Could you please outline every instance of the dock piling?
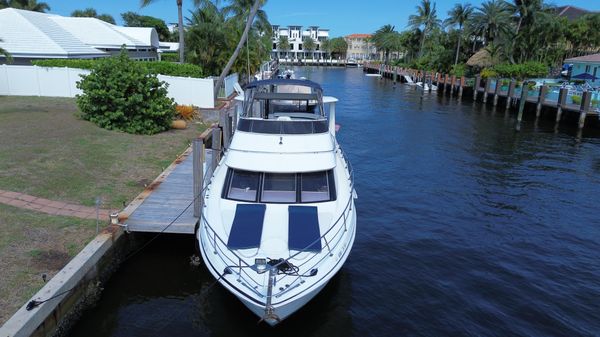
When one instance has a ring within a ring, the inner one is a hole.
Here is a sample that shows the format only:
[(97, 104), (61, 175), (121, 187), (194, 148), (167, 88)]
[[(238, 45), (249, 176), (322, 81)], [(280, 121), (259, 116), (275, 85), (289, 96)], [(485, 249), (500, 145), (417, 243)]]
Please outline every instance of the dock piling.
[(527, 102), (528, 92), (527, 87), (525, 83), (522, 84), (521, 93), (521, 97), (520, 97), (518, 113), (517, 120), (520, 123), (522, 120), (522, 118), (526, 102)]
[(193, 186), (194, 200), (193, 205), (194, 209), (194, 217), (200, 218), (203, 203), (202, 191), (203, 187), (203, 178), (204, 174), (203, 170), (204, 154), (204, 140), (200, 138), (195, 138), (192, 143), (193, 177)]
[(566, 104), (566, 100), (568, 93), (568, 89), (562, 87), (559, 91), (559, 95), (557, 105), (557, 113), (555, 121), (557, 125), (560, 122), (562, 113), (562, 109)]
[(480, 75), (477, 75), (474, 82), (473, 87), (473, 100), (476, 101), (477, 99), (478, 93), (481, 77)]
[(545, 100), (545, 96), (548, 90), (548, 86), (544, 85), (543, 85), (540, 87), (539, 94), (536, 109), (536, 119), (538, 119), (540, 117), (542, 108)]
[(462, 98), (464, 85), (465, 85), (465, 77), (463, 76), (461, 76), (460, 81), (458, 95), (458, 99), (460, 100)]
[(493, 105), (494, 107), (497, 106), (501, 87), (501, 83), (500, 79), (497, 78), (496, 80), (494, 94), (493, 101)]
[(508, 90), (506, 104), (506, 110), (508, 111), (509, 108), (512, 103), (512, 101), (514, 94), (516, 86), (516, 82), (515, 80), (511, 80)]
[(489, 90), (491, 86), (491, 82), (492, 80), (491, 78), (487, 78), (485, 81), (484, 90), (483, 99), (483, 103), (487, 103), (488, 96), (489, 94)]
[(221, 129), (219, 128), (214, 128), (212, 131), (212, 140), (211, 144), (212, 154), (212, 161), (210, 171), (211, 176), (214, 172), (220, 161), (221, 155), (222, 144), (221, 141)]
[(583, 93), (580, 108), (579, 124), (578, 125), (579, 129), (582, 129), (584, 126), (586, 117), (590, 107), (592, 92), (586, 90)]

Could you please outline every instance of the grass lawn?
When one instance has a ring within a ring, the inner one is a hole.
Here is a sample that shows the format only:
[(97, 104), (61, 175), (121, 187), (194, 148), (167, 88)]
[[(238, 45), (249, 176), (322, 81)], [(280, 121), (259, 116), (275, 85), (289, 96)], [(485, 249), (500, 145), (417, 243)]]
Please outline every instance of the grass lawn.
[(101, 197), (103, 208), (119, 209), (134, 197), (184, 150), (195, 136), (205, 129), (205, 125), (200, 124), (189, 127), (185, 130), (173, 130), (152, 136), (134, 135), (102, 129), (89, 122), (81, 120), (75, 116), (78, 111), (74, 98), (62, 98), (0, 96), (0, 189), (25, 193), (40, 197), (90, 206), (94, 206), (96, 197)]
[(43, 286), (42, 274), (47, 274), (47, 281), (53, 276), (95, 236), (96, 220), (86, 220), (75, 218), (51, 216), (10, 206), (0, 204), (0, 326), (9, 319), (12, 314)]
[[(89, 122), (76, 118), (78, 110), (74, 99), (62, 98), (0, 96), (0, 189), (30, 194), (34, 196), (89, 206), (93, 206), (97, 197), (101, 198), (103, 208), (120, 209), (131, 200), (187, 147), (191, 140), (202, 132), (206, 126), (202, 124), (195, 124), (185, 130), (174, 130), (151, 136), (135, 135), (101, 129)], [(46, 273), (49, 279), (86, 245), (96, 234), (95, 220), (87, 220), (43, 214), (0, 204), (0, 325), (4, 323), (15, 311), (43, 285), (41, 274)]]

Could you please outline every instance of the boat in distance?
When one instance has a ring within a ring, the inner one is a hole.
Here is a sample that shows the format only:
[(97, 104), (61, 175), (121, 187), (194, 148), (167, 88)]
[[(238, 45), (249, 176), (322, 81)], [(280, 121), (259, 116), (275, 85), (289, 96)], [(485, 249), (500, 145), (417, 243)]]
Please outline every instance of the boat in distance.
[(196, 235), (202, 257), (208, 269), (221, 285), (235, 296), (263, 321), (274, 326), (301, 308), (323, 289), (329, 281), (342, 267), (349, 255), (355, 239), (357, 216), (354, 202), (357, 196), (355, 192), (352, 167), (336, 139), (335, 106), (337, 99), (323, 96), (321, 85), (307, 80), (274, 79), (252, 82), (246, 87), (243, 95), (237, 96), (238, 108), (234, 117), (235, 131), (204, 192), (202, 211)]

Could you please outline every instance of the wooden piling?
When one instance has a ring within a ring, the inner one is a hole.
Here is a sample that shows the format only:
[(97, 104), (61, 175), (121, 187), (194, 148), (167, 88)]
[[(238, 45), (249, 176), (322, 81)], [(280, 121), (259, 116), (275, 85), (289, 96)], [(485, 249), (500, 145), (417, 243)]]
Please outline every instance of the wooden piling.
[(522, 120), (522, 118), (524, 110), (528, 95), (527, 85), (524, 82), (521, 89), (521, 95), (519, 103), (519, 108), (518, 112), (517, 121), (520, 123)]
[(511, 80), (508, 90), (506, 104), (506, 110), (508, 110), (512, 102), (516, 86), (516, 82), (515, 80)]
[(568, 94), (568, 89), (566, 88), (560, 88), (559, 93), (557, 105), (557, 113), (555, 122), (558, 124), (560, 122), (562, 113), (562, 107), (566, 105), (566, 101)]
[(194, 209), (194, 216), (198, 218), (200, 217), (203, 204), (202, 189), (203, 191), (203, 180), (204, 174), (203, 170), (204, 154), (204, 140), (200, 138), (197, 138), (192, 141), (193, 169), (193, 186), (194, 200), (193, 205)]
[(229, 115), (227, 111), (224, 111), (220, 113), (220, 119), (219, 123), (223, 133), (223, 149), (227, 149), (229, 148), (229, 144), (231, 137), (231, 125)]
[(454, 75), (451, 76), (450, 89), (450, 95), (451, 97), (454, 92), (455, 87), (456, 83), (456, 76)]
[(536, 119), (540, 117), (543, 104), (545, 100), (545, 96), (548, 90), (548, 86), (544, 85), (543, 84), (540, 88), (537, 102), (536, 109)]
[(496, 83), (494, 93), (493, 102), (493, 106), (497, 106), (501, 87), (501, 81), (500, 79), (496, 79)]
[(477, 75), (475, 79), (475, 81), (473, 85), (473, 100), (476, 101), (477, 99), (478, 91), (480, 83), (481, 77), (480, 75)]
[(211, 149), (213, 150), (212, 153), (212, 160), (210, 172), (211, 176), (213, 174), (220, 161), (221, 155), (221, 132), (220, 128), (214, 128), (212, 132), (212, 144)]
[(491, 86), (491, 82), (492, 80), (491, 78), (487, 78), (485, 81), (484, 87), (483, 102), (483, 103), (487, 103), (488, 96), (489, 94), (489, 90)]
[(584, 127), (586, 117), (590, 107), (592, 92), (590, 91), (584, 91), (583, 94), (580, 107), (580, 114), (578, 127), (581, 129)]
[(458, 94), (458, 98), (461, 99), (463, 94), (463, 90), (465, 83), (465, 77), (463, 76), (461, 76), (460, 81)]

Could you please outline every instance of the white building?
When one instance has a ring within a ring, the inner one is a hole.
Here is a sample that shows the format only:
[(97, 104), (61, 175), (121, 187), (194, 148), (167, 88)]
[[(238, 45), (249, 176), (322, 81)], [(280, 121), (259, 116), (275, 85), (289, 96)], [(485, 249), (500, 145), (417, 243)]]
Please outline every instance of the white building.
[[(321, 50), (321, 43), (329, 38), (329, 29), (323, 29), (316, 26), (310, 26), (304, 30), (302, 26), (296, 26), (292, 25), (285, 27), (277, 25), (273, 25), (272, 28), (273, 32), (273, 36), (272, 40), (273, 44), (272, 55), (276, 58), (288, 58), (293, 59), (312, 58), (319, 59), (326, 58), (326, 52)], [(308, 51), (303, 48), (303, 40), (308, 37), (312, 38), (315, 43), (315, 50), (311, 51)], [(278, 43), (280, 36), (284, 36), (288, 38), (290, 47), (289, 50), (280, 50)]]
[[(153, 28), (116, 26), (95, 18), (81, 17), (65, 17), (57, 15), (10, 8), (0, 10), (0, 47), (8, 51), (13, 58), (13, 64), (30, 64), (32, 60), (59, 58), (98, 58), (118, 54), (123, 45), (132, 59), (151, 61), (158, 59), (159, 41), (157, 31)], [(0, 64), (7, 62), (4, 58), (0, 56)]]

